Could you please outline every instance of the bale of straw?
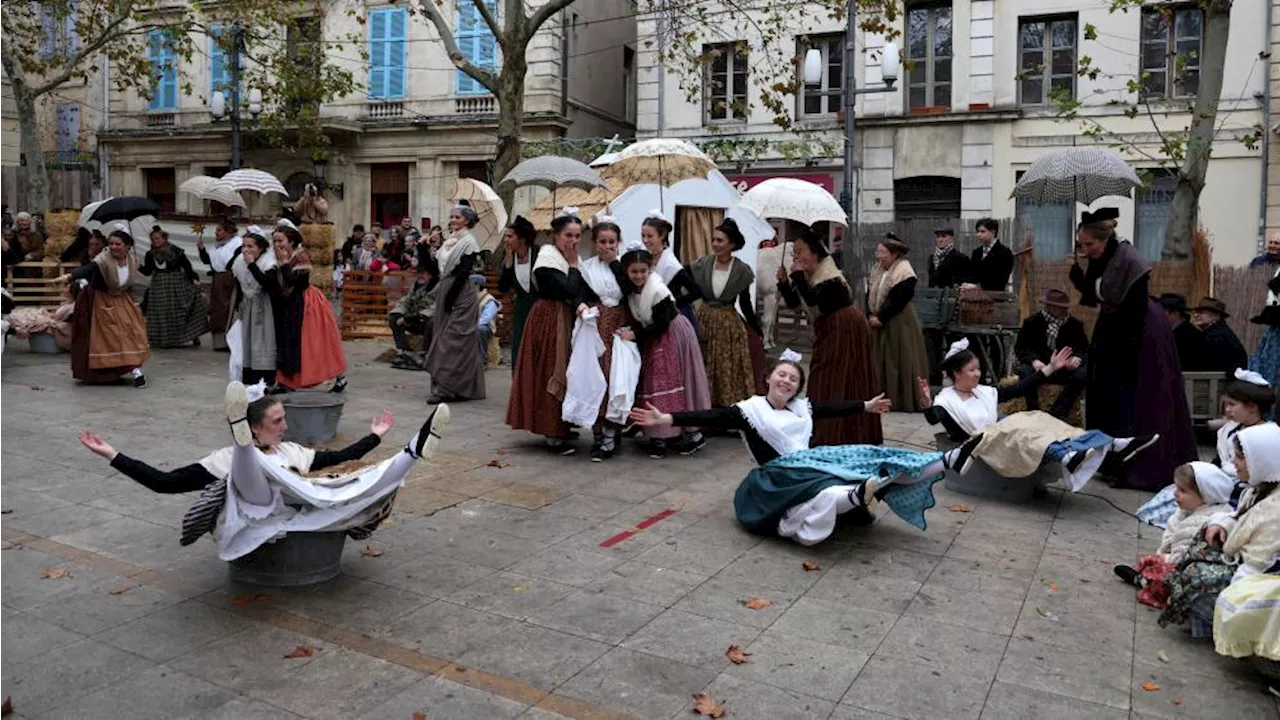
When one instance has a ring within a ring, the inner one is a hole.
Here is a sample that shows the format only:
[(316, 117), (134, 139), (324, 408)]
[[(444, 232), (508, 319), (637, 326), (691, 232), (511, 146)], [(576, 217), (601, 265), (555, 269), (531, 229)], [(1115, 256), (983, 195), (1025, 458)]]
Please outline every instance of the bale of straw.
[(78, 226), (78, 221), (80, 213), (78, 210), (62, 210), (45, 213), (44, 226), (48, 236), (45, 248), (46, 257), (56, 258), (73, 242)]
[(325, 257), (331, 258), (335, 240), (335, 226), (331, 224), (303, 224), (298, 228), (304, 239), (304, 247), (310, 250), (324, 250), (329, 254)]

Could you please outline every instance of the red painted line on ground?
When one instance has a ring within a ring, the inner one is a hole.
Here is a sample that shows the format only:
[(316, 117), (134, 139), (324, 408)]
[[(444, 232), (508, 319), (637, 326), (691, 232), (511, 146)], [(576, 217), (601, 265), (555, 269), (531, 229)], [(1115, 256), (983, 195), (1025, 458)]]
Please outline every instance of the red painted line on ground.
[(600, 548), (609, 548), (627, 539), (635, 534), (633, 530), (628, 530), (611, 537), (600, 544)]
[(654, 516), (643, 521), (636, 526), (637, 529), (642, 530), (646, 529), (676, 513), (676, 509), (667, 509)]
[(639, 523), (633, 529), (621, 532), (616, 535), (609, 538), (600, 544), (600, 548), (608, 548), (620, 543), (642, 531), (675, 514), (678, 511), (674, 509), (667, 509)]

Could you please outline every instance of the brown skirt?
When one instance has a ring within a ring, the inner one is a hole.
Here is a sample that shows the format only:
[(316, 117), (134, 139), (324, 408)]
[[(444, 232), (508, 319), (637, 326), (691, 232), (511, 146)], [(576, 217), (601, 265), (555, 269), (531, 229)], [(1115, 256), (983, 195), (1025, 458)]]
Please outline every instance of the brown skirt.
[[(477, 289), (467, 277), (454, 277), (442, 278), (436, 290), (441, 301), (437, 306), (433, 320), (432, 342), (425, 360), (425, 366), (431, 377), (432, 393), (446, 399), (457, 400), (473, 400), (486, 398), (485, 366), (479, 352), (478, 331), (479, 307)], [(458, 294), (451, 312), (445, 312), (443, 301), (454, 283), (465, 283)]]
[(927, 377), (928, 365), (921, 324), (912, 304), (908, 304), (900, 314), (892, 318), (881, 328), (875, 331), (875, 365), (881, 372), (884, 392), (892, 402), (894, 411), (915, 412), (923, 411), (916, 387), (916, 378)]
[[(562, 419), (563, 384), (569, 353), (569, 334), (564, 330), (573, 311), (564, 303), (539, 298), (531, 308), (524, 327), (509, 399), (506, 422), (512, 429), (529, 431), (550, 438), (561, 438), (567, 436), (568, 426)], [(553, 392), (558, 386), (559, 392)]]
[(226, 333), (230, 327), (235, 307), (235, 295), (237, 283), (232, 271), (213, 273), (210, 290), (209, 301), (209, 330), (213, 333)]
[(756, 394), (755, 370), (752, 360), (748, 338), (749, 332), (745, 323), (733, 306), (715, 305), (704, 302), (698, 304), (695, 312), (710, 391), (712, 405), (722, 407), (732, 405)]
[[(844, 402), (869, 399), (878, 394), (879, 382), (874, 364), (870, 326), (860, 310), (851, 306), (817, 318), (814, 328), (814, 345), (811, 363), (808, 396), (813, 403)], [(812, 446), (861, 444), (878, 445), (884, 442), (880, 416), (872, 414), (859, 414), (849, 417), (821, 420), (814, 423)]]
[[(599, 304), (595, 304), (600, 313), (597, 322), (598, 331), (604, 347), (604, 352), (599, 359), (602, 372), (607, 384), (611, 376), (613, 341), (616, 331), (631, 322), (628, 306), (624, 304), (612, 308)], [(606, 392), (602, 402), (597, 421), (598, 425), (604, 423), (610, 394)]]
[(71, 359), (73, 377), (88, 383), (112, 383), (134, 369), (142, 366), (150, 357), (145, 322), (140, 310), (129, 294), (115, 295), (89, 285), (79, 292), (75, 305)]

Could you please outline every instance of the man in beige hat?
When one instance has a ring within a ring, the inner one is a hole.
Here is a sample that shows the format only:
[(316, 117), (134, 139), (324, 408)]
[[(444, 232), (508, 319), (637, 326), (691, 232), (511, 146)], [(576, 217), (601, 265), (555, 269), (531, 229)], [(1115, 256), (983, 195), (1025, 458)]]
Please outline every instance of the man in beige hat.
[[(1040, 370), (1059, 349), (1071, 348), (1074, 356), (1067, 367), (1050, 376), (1046, 382), (1063, 385), (1063, 389), (1049, 413), (1064, 420), (1084, 389), (1087, 379), (1086, 361), (1089, 343), (1083, 323), (1070, 315), (1071, 298), (1063, 289), (1051, 288), (1046, 291), (1042, 301), (1043, 307), (1041, 311), (1027, 318), (1020, 329), (1015, 347), (1015, 355), (1019, 363), (1018, 375), (1025, 377)], [(1038, 409), (1038, 394), (1032, 391), (1026, 399), (1029, 411)]]

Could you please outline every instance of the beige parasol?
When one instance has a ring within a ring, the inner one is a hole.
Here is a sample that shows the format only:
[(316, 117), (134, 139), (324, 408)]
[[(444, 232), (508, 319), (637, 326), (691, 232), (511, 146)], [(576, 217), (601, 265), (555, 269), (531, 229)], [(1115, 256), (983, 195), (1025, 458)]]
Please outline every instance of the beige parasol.
[(452, 201), (466, 200), (479, 216), (479, 221), (472, 231), (481, 250), (493, 251), (498, 247), (502, 239), (504, 229), (508, 221), (508, 215), (504, 205), (495, 191), (488, 184), (469, 178), (456, 178), (453, 192), (448, 199)]
[(672, 138), (655, 138), (635, 143), (622, 150), (610, 166), (611, 176), (627, 185), (642, 184), (656, 184), (662, 187), (669, 187), (683, 180), (695, 178), (706, 178), (710, 172), (716, 168), (716, 162), (688, 141)]

